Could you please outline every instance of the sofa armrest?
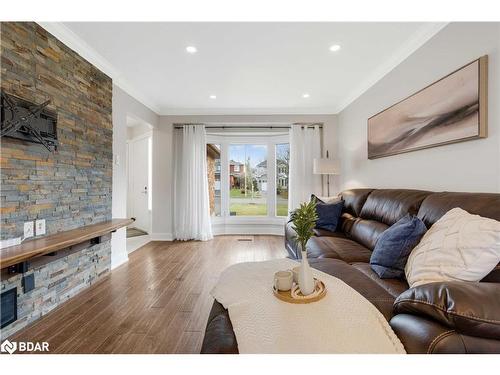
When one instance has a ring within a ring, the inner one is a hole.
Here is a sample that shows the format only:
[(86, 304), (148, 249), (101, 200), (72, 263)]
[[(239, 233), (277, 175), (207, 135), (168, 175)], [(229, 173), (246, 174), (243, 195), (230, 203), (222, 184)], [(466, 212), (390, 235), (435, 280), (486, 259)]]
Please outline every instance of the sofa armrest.
[(393, 317), (390, 321), (390, 326), (396, 334), (409, 354), (487, 354), (500, 353), (500, 340), (496, 340), (471, 336), (462, 334), (435, 321), (424, 317), (407, 314), (400, 314)]
[(287, 251), (292, 259), (299, 259), (300, 257), (300, 250), (298, 249), (298, 245), (295, 240), (296, 234), (295, 230), (292, 228), (292, 224), (293, 225), (291, 221), (287, 221), (287, 222), (284, 229), (285, 233), (285, 247)]
[(500, 340), (500, 284), (494, 283), (477, 283), (456, 281), (438, 282), (426, 284), (409, 289), (401, 294), (394, 303), (394, 313), (419, 315), (437, 321), (447, 328), (467, 335)]
[(215, 300), (209, 315), (201, 350), (201, 354), (238, 354), (238, 346), (228, 312), (220, 303)]

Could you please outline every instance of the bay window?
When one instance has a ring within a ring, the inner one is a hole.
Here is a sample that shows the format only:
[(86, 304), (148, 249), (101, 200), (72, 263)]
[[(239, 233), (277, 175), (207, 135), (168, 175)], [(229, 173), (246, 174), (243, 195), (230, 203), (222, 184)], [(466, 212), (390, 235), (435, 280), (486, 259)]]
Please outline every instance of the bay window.
[(207, 134), (207, 158), (210, 204), (213, 223), (236, 224), (263, 224), (270, 223), (279, 225), (288, 214), (288, 187), (289, 139), (287, 130), (280, 133), (268, 134)]

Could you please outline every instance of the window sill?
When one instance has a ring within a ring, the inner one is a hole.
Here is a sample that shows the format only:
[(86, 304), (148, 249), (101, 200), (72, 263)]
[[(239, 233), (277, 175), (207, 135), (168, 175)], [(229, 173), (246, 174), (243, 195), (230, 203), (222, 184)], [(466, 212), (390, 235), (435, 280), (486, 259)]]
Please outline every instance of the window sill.
[(245, 225), (249, 224), (272, 225), (284, 225), (286, 221), (287, 217), (280, 217), (258, 216), (231, 216), (227, 217), (212, 217), (211, 219), (213, 225), (239, 225), (237, 224)]
[(287, 219), (283, 217), (230, 217), (224, 218), (220, 217), (212, 218), (212, 228), (214, 235), (284, 235), (284, 225)]

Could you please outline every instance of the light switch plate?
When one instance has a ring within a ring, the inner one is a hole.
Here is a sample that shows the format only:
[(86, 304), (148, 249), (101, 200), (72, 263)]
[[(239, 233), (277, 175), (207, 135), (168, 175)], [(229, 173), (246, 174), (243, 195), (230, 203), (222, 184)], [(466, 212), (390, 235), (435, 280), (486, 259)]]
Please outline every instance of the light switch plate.
[(40, 219), (35, 221), (35, 230), (36, 236), (43, 235), (46, 233), (46, 226), (45, 219)]
[(34, 221), (24, 222), (24, 239), (26, 239), (34, 236)]

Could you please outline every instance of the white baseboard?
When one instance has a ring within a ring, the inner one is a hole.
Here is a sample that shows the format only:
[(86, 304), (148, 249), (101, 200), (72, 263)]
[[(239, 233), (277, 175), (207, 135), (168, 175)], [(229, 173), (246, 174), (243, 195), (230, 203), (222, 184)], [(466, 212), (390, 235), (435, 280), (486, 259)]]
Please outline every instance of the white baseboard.
[(149, 234), (144, 236), (138, 236), (129, 238), (128, 237), (126, 241), (127, 243), (127, 253), (130, 254), (143, 246), (151, 241)]
[(111, 270), (113, 270), (125, 263), (128, 262), (128, 256), (124, 256), (126, 257), (121, 257), (118, 259), (112, 257), (111, 262)]
[(173, 241), (173, 234), (171, 233), (152, 233), (150, 236), (151, 241)]

